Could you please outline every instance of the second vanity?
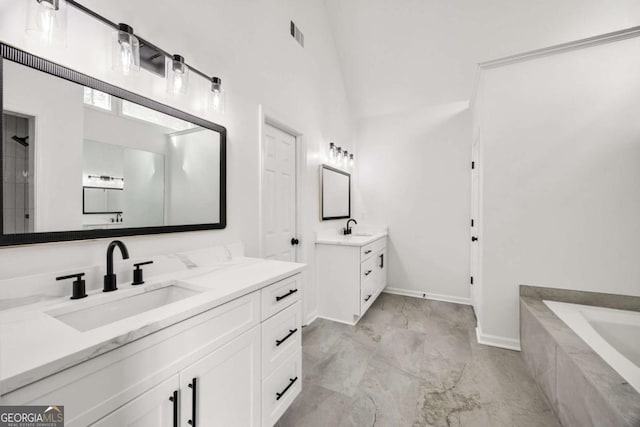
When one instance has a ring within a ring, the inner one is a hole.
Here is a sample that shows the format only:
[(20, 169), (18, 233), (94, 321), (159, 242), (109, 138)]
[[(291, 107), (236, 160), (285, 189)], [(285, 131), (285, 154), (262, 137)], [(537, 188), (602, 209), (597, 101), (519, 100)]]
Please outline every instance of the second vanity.
[[(301, 273), (305, 265), (241, 257), (221, 265), (196, 268), (155, 278), (142, 286), (120, 285), (119, 291), (106, 294), (96, 292), (81, 300), (70, 301), (66, 297), (0, 312), (0, 337), (2, 341), (1, 400), (3, 405), (22, 404), (64, 405), (66, 426), (134, 426), (273, 426), (299, 393), (302, 381), (301, 362)], [(139, 308), (138, 313), (119, 320), (114, 311), (130, 309), (131, 301)], [(109, 322), (91, 320), (92, 313), (112, 318)]]
[(328, 319), (351, 325), (355, 325), (366, 312), (387, 285), (387, 232), (385, 231), (359, 232), (348, 235), (343, 235), (334, 231), (318, 232), (316, 238), (316, 251), (318, 271), (319, 297), (319, 316)]

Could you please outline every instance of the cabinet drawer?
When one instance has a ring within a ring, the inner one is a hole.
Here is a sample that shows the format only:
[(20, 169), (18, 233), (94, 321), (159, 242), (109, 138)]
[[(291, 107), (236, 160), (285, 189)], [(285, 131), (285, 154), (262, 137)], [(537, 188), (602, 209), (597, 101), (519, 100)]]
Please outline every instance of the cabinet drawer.
[(274, 425), (301, 391), (302, 372), (301, 367), (301, 350), (298, 350), (283, 362), (275, 371), (272, 375), (263, 381), (262, 392), (262, 427), (270, 427)]
[(190, 364), (259, 324), (260, 294), (254, 292), (133, 342), (8, 394), (1, 396), (4, 404), (48, 404), (55, 402), (65, 406), (65, 425), (69, 427), (86, 426), (128, 402)]
[(381, 249), (386, 247), (386, 237), (379, 239), (366, 245), (361, 248), (361, 262), (362, 262), (374, 256), (376, 252), (380, 251)]
[(280, 281), (261, 290), (262, 321), (266, 319), (285, 308), (300, 300), (301, 288), (301, 274), (296, 275)]
[(377, 271), (376, 262), (379, 257), (372, 256), (365, 261), (361, 263), (360, 267), (361, 277), (361, 283), (371, 278), (375, 275)]
[(291, 354), (301, 348), (302, 301), (299, 301), (270, 318), (262, 324), (262, 377), (266, 378)]

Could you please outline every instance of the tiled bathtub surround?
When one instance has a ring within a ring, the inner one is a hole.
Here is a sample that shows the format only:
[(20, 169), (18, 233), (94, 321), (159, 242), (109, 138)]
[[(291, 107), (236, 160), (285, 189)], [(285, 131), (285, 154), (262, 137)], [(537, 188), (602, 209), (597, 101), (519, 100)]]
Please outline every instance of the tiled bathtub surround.
[(587, 344), (543, 303), (543, 299), (630, 310), (640, 311), (640, 298), (624, 296), (526, 286), (520, 286), (520, 330), (522, 353), (528, 367), (564, 426), (640, 426), (640, 395)]

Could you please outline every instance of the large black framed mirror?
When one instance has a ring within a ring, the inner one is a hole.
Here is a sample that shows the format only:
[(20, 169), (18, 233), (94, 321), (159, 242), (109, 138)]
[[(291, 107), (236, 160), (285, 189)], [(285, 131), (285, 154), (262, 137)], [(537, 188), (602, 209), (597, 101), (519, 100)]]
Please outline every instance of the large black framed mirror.
[(321, 173), (321, 220), (348, 219), (351, 215), (351, 176), (348, 172), (323, 164), (320, 169)]
[(226, 128), (72, 70), (0, 42), (0, 138), (2, 142), (0, 153), (0, 168), (3, 184), (0, 188), (2, 208), (0, 246), (216, 229), (226, 227)]

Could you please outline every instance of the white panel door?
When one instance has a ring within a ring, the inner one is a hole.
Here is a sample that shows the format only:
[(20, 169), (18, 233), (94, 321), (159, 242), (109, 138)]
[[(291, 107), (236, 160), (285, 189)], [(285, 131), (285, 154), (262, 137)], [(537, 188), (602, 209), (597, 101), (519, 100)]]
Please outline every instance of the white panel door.
[(261, 348), (260, 326), (257, 326), (180, 372), (180, 382), (182, 394), (181, 403), (181, 427), (239, 426), (256, 427), (260, 426), (261, 358), (260, 360)]
[(174, 422), (174, 405), (178, 405), (179, 395), (179, 378), (177, 374), (169, 379), (154, 387), (133, 400), (92, 425), (94, 427), (174, 427)]
[(480, 317), (480, 300), (481, 278), (480, 265), (481, 267), (480, 254), (480, 243), (479, 239), (480, 225), (480, 179), (479, 166), (480, 139), (479, 132), (472, 144), (471, 192), (471, 234), (470, 257), (470, 281), (471, 285), (470, 294), (476, 317)]
[(264, 127), (262, 161), (262, 254), (264, 258), (286, 261), (296, 261), (295, 245), (291, 240), (296, 238), (296, 137), (277, 128), (265, 123)]

